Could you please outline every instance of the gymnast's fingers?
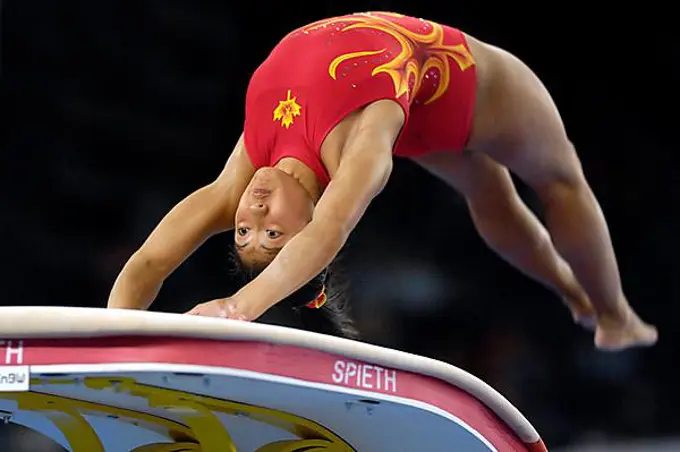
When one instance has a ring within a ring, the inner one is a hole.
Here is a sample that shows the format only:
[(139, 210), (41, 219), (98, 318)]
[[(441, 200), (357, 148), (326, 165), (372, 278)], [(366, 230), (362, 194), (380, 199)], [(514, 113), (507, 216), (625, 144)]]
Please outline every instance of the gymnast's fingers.
[(208, 303), (202, 303), (195, 306), (190, 310), (185, 313), (185, 314), (190, 315), (204, 315), (204, 305)]

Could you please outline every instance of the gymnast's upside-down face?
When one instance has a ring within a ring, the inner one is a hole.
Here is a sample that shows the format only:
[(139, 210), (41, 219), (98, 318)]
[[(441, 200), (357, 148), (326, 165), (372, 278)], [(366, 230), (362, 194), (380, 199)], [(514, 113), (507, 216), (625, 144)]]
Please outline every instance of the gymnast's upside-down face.
[(241, 259), (246, 265), (255, 266), (269, 263), (286, 243), (311, 220), (314, 204), (309, 194), (298, 181), (286, 173), (275, 168), (261, 168), (254, 175), (241, 198), (235, 216), (235, 245)]

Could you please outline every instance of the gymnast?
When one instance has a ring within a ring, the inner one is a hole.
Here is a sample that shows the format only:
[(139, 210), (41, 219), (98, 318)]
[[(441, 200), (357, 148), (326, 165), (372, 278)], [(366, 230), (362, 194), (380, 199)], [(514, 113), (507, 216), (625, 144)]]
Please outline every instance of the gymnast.
[[(219, 177), (188, 196), (171, 210), (124, 266), (110, 293), (108, 308), (147, 309), (165, 280), (201, 243), (214, 234), (234, 229), (236, 259), (245, 278), (244, 286), (232, 296), (199, 304), (189, 314), (254, 321), (274, 305), (288, 303), (302, 315), (326, 315), (333, 325), (326, 332), (353, 337), (356, 333), (346, 312), (334, 299), (331, 285), (332, 263), (374, 197), (380, 193), (390, 177), (394, 156), (409, 158), (453, 187), (464, 197), (477, 230), (486, 243), (509, 263), (562, 296), (577, 323), (595, 330), (595, 346), (610, 351), (655, 344), (657, 328), (642, 321), (629, 304), (623, 290), (608, 227), (552, 98), (537, 76), (516, 56), (450, 27), (430, 21), (391, 13), (376, 12), (334, 17), (297, 29), (283, 38), (253, 74), (246, 93), (244, 130)], [(535, 191), (544, 206), (547, 231), (519, 197), (508, 171), (513, 172)]]

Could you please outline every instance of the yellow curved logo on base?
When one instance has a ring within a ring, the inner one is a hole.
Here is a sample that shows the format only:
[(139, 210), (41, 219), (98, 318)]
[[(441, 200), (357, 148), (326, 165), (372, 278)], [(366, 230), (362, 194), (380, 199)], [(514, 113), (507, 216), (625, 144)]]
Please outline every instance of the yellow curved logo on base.
[(78, 381), (74, 379), (62, 380), (56, 379), (35, 381), (34, 385), (84, 385), (91, 390), (114, 391), (145, 399), (149, 407), (161, 410), (172, 415), (167, 417), (119, 407), (61, 396), (37, 392), (0, 393), (0, 398), (16, 401), (18, 410), (37, 412), (51, 420), (64, 436), (73, 452), (106, 452), (97, 433), (84, 416), (107, 417), (161, 434), (173, 442), (145, 444), (129, 452), (238, 452), (229, 432), (217, 415), (245, 416), (254, 421), (277, 427), (297, 437), (297, 439), (278, 441), (260, 447), (256, 452), (356, 452), (353, 448), (330, 430), (313, 421), (282, 411), (142, 384), (131, 378), (89, 377)]

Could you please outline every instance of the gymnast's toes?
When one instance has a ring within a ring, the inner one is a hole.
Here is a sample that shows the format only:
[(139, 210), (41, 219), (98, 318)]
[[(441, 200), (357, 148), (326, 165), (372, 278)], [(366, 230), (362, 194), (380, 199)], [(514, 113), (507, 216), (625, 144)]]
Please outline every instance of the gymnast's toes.
[(656, 327), (646, 323), (639, 318), (635, 313), (632, 313), (624, 323), (614, 324), (598, 324), (595, 336), (595, 344), (598, 349), (605, 351), (619, 351), (635, 347), (646, 347), (654, 345), (658, 340), (658, 331)]

